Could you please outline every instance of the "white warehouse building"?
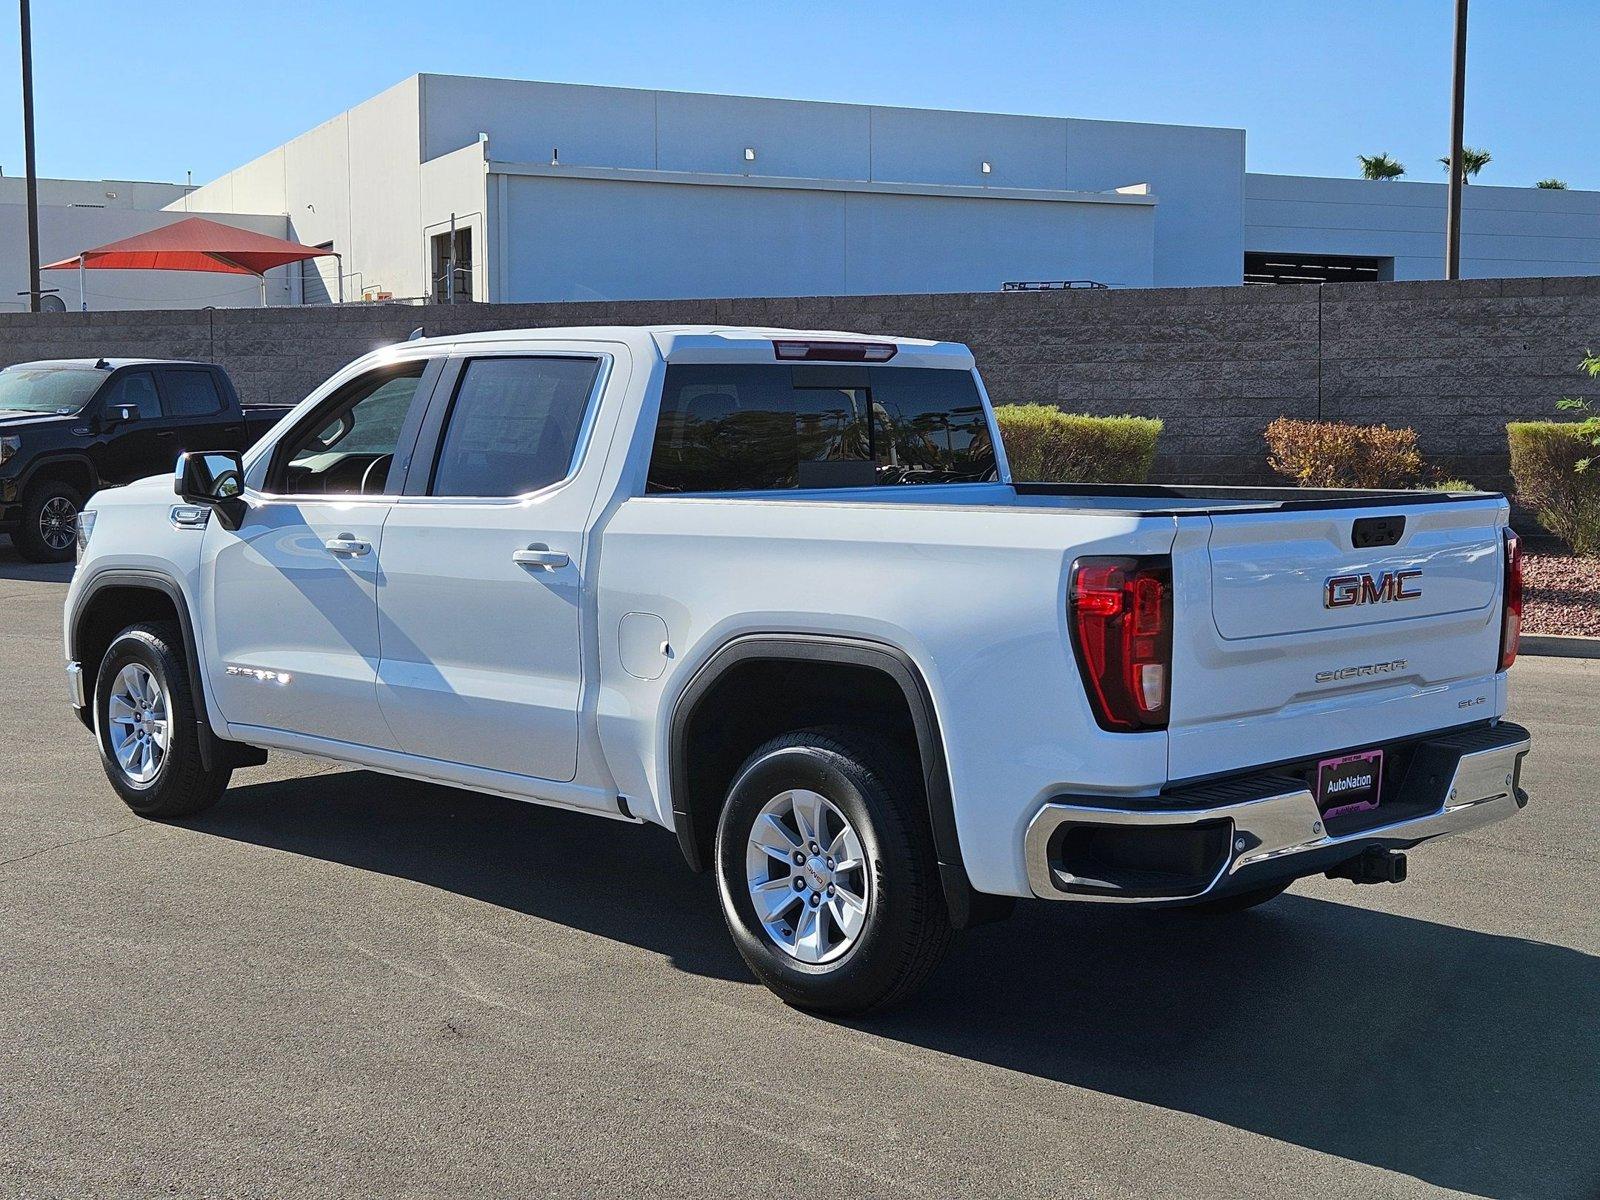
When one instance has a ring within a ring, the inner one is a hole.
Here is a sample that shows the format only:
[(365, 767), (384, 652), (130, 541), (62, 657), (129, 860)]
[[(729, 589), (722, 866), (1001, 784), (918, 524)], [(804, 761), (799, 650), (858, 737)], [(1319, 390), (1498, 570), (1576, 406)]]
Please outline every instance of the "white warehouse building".
[[(1442, 273), (1444, 184), (1247, 174), (1244, 130), (750, 98), (420, 74), (143, 217), (153, 223), (199, 212), (339, 252), (347, 297), (505, 302), (1000, 290), (1007, 283), (1075, 280), (1130, 287), (1439, 277)], [(1475, 277), (1600, 274), (1600, 193), (1473, 185), (1466, 188), (1462, 274)], [(330, 257), (269, 275), (269, 304), (325, 303), (339, 294)], [(46, 262), (87, 248), (57, 241), (44, 247)], [(0, 190), (0, 227), (12, 197)]]

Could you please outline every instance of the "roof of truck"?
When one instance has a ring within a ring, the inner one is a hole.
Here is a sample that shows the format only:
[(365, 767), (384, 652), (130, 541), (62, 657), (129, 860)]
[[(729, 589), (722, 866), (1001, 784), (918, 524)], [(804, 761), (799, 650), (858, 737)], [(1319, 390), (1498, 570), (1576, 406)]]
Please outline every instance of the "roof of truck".
[(592, 326), (514, 329), (420, 338), (410, 344), (452, 345), (500, 341), (543, 340), (616, 341), (632, 344), (652, 342), (663, 358), (676, 361), (734, 361), (758, 358), (772, 360), (774, 341), (888, 344), (897, 347), (893, 365), (937, 366), (971, 370), (973, 362), (970, 350), (962, 344), (883, 334), (757, 326), (702, 324), (664, 324), (635, 326)]

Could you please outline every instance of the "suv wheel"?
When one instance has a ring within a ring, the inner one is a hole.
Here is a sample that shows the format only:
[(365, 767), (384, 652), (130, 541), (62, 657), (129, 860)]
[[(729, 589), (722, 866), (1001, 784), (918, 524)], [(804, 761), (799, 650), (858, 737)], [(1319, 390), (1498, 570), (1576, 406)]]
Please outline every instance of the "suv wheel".
[(891, 746), (847, 729), (819, 729), (783, 735), (761, 746), (738, 772), (719, 820), (715, 856), (723, 914), (742, 957), (763, 983), (791, 1005), (834, 1015), (858, 1014), (897, 1003), (916, 989), (939, 962), (952, 936), (929, 827), (910, 765)]
[(36, 562), (64, 562), (73, 559), (78, 514), (84, 501), (79, 492), (65, 483), (49, 480), (34, 484), (24, 495), (21, 517), (12, 540), (23, 558)]
[(105, 654), (97, 676), (94, 703), (95, 729), (104, 769), (113, 786), (130, 809), (140, 816), (159, 819), (190, 816), (213, 805), (227, 785), (232, 768), (206, 770), (201, 762), (196, 724), (198, 717), (181, 651), (182, 642), (178, 627), (168, 622), (131, 626), (116, 637)]

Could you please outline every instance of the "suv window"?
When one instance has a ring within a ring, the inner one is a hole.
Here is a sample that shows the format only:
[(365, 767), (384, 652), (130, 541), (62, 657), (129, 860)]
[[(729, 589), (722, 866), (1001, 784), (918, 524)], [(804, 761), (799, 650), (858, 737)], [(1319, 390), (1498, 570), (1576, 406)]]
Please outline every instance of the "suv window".
[(146, 419), (159, 418), (162, 414), (153, 373), (145, 370), (123, 372), (106, 391), (101, 412), (108, 412), (116, 405), (131, 405), (136, 407), (141, 418)]
[(451, 407), (430, 490), (434, 496), (507, 497), (520, 495), (556, 483), (567, 476), (600, 364), (597, 359), (547, 356), (472, 359), (466, 364)]
[(346, 387), (335, 405), (287, 436), (278, 453), (279, 472), (273, 490), (285, 494), (383, 494), (399, 439), (426, 364), (418, 361), (366, 376)]
[(690, 493), (981, 481), (995, 478), (995, 456), (977, 385), (971, 373), (947, 369), (765, 364), (679, 364), (667, 368), (647, 488), (651, 493)]
[(212, 372), (195, 369), (168, 369), (163, 372), (162, 385), (166, 415), (174, 418), (215, 415), (225, 407)]

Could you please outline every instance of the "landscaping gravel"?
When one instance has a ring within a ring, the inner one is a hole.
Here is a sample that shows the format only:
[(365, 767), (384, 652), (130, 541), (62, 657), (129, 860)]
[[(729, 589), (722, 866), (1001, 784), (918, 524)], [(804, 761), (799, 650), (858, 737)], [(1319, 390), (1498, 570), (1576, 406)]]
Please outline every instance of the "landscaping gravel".
[(1524, 557), (1525, 585), (1524, 633), (1572, 636), (1600, 636), (1600, 557), (1563, 554), (1531, 554)]

